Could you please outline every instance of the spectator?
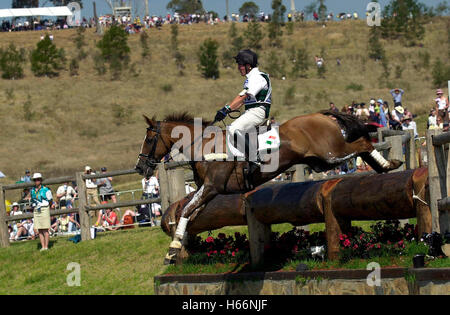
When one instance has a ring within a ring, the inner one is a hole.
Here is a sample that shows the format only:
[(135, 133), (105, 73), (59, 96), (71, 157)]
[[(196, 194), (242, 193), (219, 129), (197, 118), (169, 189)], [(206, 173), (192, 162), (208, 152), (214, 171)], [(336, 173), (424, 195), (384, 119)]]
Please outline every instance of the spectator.
[(19, 203), (15, 202), (11, 205), (10, 216), (13, 216), (22, 214), (22, 211), (20, 211)]
[(26, 175), (20, 178), (22, 179), (19, 179), (23, 182), (31, 182), (31, 174), (30, 170), (26, 170), (25, 174)]
[(404, 116), (404, 111), (403, 107), (399, 105), (400, 106), (397, 106), (392, 110), (391, 115), (392, 120), (390, 122), (391, 127), (396, 130), (401, 130), (402, 128), (402, 120)]
[(438, 127), (437, 120), (436, 109), (434, 108), (433, 107), (430, 111), (430, 113), (427, 122), (427, 129), (437, 129)]
[(156, 176), (152, 176), (150, 177), (146, 177), (142, 179), (143, 195), (142, 194), (143, 199), (148, 199), (155, 198), (159, 197), (159, 184), (158, 180)]
[(99, 213), (99, 216), (97, 221), (95, 225), (104, 227), (107, 230), (116, 230), (120, 227), (119, 226), (120, 223), (116, 213), (114, 212), (112, 208), (108, 208), (103, 213), (103, 211)]
[(390, 94), (392, 95), (395, 107), (396, 106), (402, 106), (402, 97), (404, 93), (405, 92), (401, 89), (397, 88), (390, 90)]
[(384, 109), (384, 104), (382, 99), (378, 99), (377, 104), (378, 111), (379, 115), (379, 119), (378, 123), (384, 127), (388, 127), (388, 118), (386, 117), (386, 113)]
[[(88, 203), (91, 205), (93, 200), (96, 205), (100, 205), (100, 202), (98, 196), (98, 191), (96, 181), (95, 179), (86, 179), (86, 191)], [(88, 175), (93, 174), (91, 175), (95, 174), (90, 166), (86, 166), (84, 174)], [(95, 215), (94, 214), (91, 210), (89, 213), (91, 217)], [(98, 211), (97, 210), (96, 213), (96, 217), (98, 213)]]
[(364, 121), (367, 121), (369, 119), (370, 115), (370, 114), (369, 110), (365, 107), (365, 103), (361, 103), (360, 106), (360, 113), (359, 118)]
[(18, 241), (20, 238), (25, 237), (28, 239), (34, 240), (35, 238), (34, 226), (33, 221), (32, 219), (27, 219), (22, 221), (22, 222), (17, 224), (17, 232), (15, 236), (15, 240)]
[(79, 230), (80, 228), (80, 224), (77, 218), (76, 214), (72, 213), (70, 214), (69, 215), (69, 219), (68, 230), (69, 234), (71, 232), (76, 232), (78, 228)]
[(444, 122), (446, 122), (449, 120), (449, 116), (448, 112), (449, 108), (449, 103), (448, 98), (447, 98), (443, 95), (443, 91), (440, 89), (439, 89), (436, 91), (437, 97), (435, 100), (436, 104), (436, 108), (438, 111), (439, 116), (442, 117)]
[(402, 124), (402, 129), (404, 130), (408, 130), (410, 129), (414, 131), (414, 137), (417, 138), (418, 136), (417, 128), (416, 124), (413, 120), (411, 113), (410, 115), (406, 115), (403, 117)]
[[(111, 183), (112, 181), (112, 177), (104, 177), (106, 178), (101, 178), (97, 181), (97, 185), (99, 188), (99, 192), (102, 200), (105, 201), (112, 200), (113, 204), (117, 202), (114, 190)], [(107, 169), (106, 167), (101, 167), (101, 172), (102, 174), (106, 173)]]
[(339, 112), (339, 110), (338, 110), (333, 102), (330, 102), (329, 107), (331, 108), (329, 109), (330, 111)]
[(57, 198), (59, 202), (59, 207), (64, 208), (62, 207), (72, 208), (73, 206), (73, 201), (77, 194), (75, 190), (72, 186), (69, 185), (69, 182), (65, 182), (64, 184), (58, 187), (56, 194)]
[(318, 57), (316, 54), (315, 59), (315, 61), (318, 68), (322, 67), (324, 62), (323, 58), (322, 57)]
[(41, 247), (41, 251), (48, 250), (49, 239), (50, 219), (50, 208), (54, 208), (53, 197), (50, 189), (42, 185), (42, 175), (39, 173), (34, 173), (32, 178), (35, 183), (35, 187), (31, 191), (31, 200), (34, 212), (34, 228), (39, 231), (39, 236), (42, 248)]

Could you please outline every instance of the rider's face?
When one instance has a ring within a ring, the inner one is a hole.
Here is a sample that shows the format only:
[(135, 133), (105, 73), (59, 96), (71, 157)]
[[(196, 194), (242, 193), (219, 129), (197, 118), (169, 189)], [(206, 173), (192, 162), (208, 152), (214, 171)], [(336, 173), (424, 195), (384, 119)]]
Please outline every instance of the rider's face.
[(244, 65), (238, 64), (238, 69), (241, 75), (244, 76), (247, 74), (246, 70), (246, 66)]

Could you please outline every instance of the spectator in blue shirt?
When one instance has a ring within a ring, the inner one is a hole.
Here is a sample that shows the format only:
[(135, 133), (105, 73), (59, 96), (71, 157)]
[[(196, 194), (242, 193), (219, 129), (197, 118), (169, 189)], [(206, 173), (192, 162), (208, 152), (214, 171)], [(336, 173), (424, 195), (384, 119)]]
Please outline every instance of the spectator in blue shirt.
[(404, 94), (404, 90), (397, 88), (390, 90), (390, 94), (392, 95), (395, 107), (396, 106), (402, 106), (401, 101), (402, 103), (402, 95)]
[(22, 176), (21, 179), (22, 182), (31, 182), (31, 174), (30, 170), (26, 170), (25, 175), (26, 176)]

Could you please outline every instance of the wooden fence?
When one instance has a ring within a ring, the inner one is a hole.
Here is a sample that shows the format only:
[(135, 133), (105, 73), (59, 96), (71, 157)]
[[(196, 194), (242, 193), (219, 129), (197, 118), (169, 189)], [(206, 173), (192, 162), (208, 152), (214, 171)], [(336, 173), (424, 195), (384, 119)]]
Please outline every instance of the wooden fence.
[[(78, 188), (79, 199), (77, 208), (50, 211), (50, 216), (72, 213), (78, 213), (80, 218), (81, 234), (82, 241), (90, 240), (90, 219), (89, 212), (103, 209), (132, 206), (160, 202), (162, 211), (166, 210), (170, 204), (182, 199), (186, 194), (185, 182), (193, 180), (192, 172), (186, 172), (182, 167), (188, 166), (190, 162), (172, 162), (159, 164), (157, 168), (159, 176), (160, 190), (160, 197), (151, 199), (120, 202), (102, 205), (90, 206), (87, 199), (85, 180), (134, 174), (136, 170), (126, 170), (114, 171), (101, 174), (89, 175), (80, 172), (72, 176), (53, 178), (44, 180), (43, 185), (60, 184), (70, 181), (76, 181)], [(431, 205), (433, 217), (433, 231), (448, 231), (448, 215), (447, 211), (439, 220), (438, 199), (440, 212), (450, 209), (450, 198), (447, 190), (450, 186), (446, 181), (450, 179), (447, 175), (450, 171), (447, 161), (448, 153), (448, 144), (447, 153), (444, 160), (444, 144), (450, 142), (450, 132), (438, 137), (434, 137), (433, 141), (427, 141), (429, 161), (431, 163), (430, 176)], [(414, 137), (411, 131), (393, 131), (380, 128), (376, 134), (370, 134), (378, 139), (378, 143), (373, 144), (378, 150), (382, 151), (386, 158), (403, 160), (403, 144), (405, 147), (406, 164), (400, 170), (404, 168), (411, 169), (415, 168), (417, 164), (415, 152)], [(0, 246), (5, 247), (9, 246), (8, 222), (34, 217), (32, 213), (15, 216), (7, 216), (5, 204), (5, 191), (20, 189), (34, 186), (32, 182), (8, 185), (0, 185)], [(295, 165), (285, 172), (290, 175), (291, 180), (297, 182), (306, 181), (305, 165)], [(352, 176), (352, 174), (328, 176), (327, 180), (344, 176)], [(431, 137), (438, 134), (430, 133), (426, 135)], [(249, 223), (249, 229), (256, 224)], [(315, 179), (322, 179), (316, 174)], [(432, 155), (435, 159), (430, 158)]]

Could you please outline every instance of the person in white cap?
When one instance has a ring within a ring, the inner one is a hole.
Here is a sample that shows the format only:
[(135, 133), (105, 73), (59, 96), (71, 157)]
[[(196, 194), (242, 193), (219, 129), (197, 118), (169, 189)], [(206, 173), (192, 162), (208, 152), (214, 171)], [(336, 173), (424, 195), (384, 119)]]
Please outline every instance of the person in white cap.
[(42, 175), (39, 173), (34, 173), (32, 179), (35, 183), (35, 187), (31, 191), (31, 199), (34, 215), (34, 229), (39, 231), (39, 236), (42, 248), (41, 247), (41, 251), (48, 250), (49, 238), (49, 230), (51, 226), (50, 215), (50, 208), (54, 208), (55, 204), (53, 203), (53, 199), (51, 191), (49, 188), (42, 185)]
[[(91, 206), (92, 204), (92, 200), (96, 205), (100, 205), (100, 203), (98, 193), (98, 189), (97, 184), (95, 179), (86, 179), (86, 191), (88, 202)], [(85, 168), (85, 172), (83, 172), (87, 175), (91, 175), (95, 174), (92, 170), (90, 166), (86, 166)], [(98, 215), (98, 211), (95, 212), (91, 211), (89, 213), (91, 217), (97, 217)]]

